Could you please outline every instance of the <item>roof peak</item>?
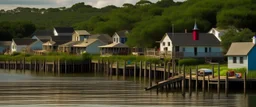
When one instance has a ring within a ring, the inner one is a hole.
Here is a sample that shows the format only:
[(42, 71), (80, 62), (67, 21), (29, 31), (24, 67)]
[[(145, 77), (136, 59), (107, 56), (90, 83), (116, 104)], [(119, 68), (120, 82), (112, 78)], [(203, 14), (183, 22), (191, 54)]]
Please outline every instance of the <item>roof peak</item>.
[(199, 30), (197, 26), (196, 19), (195, 21), (193, 30)]

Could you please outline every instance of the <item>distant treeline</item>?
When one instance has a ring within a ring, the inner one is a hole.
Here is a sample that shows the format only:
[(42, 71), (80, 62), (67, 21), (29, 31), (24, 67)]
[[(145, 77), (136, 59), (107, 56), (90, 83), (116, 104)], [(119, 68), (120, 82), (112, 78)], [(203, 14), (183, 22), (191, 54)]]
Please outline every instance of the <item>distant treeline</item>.
[(127, 29), (131, 31), (130, 35), (129, 35), (127, 44), (131, 46), (151, 47), (155, 46), (155, 42), (161, 39), (165, 32), (172, 32), (172, 25), (174, 25), (174, 32), (184, 32), (185, 28), (189, 33), (192, 29), (196, 19), (200, 32), (206, 32), (213, 27), (226, 28), (230, 26), (234, 26), (237, 28), (248, 28), (256, 32), (256, 21), (252, 21), (256, 18), (256, 0), (188, 0), (184, 2), (173, 2), (173, 0), (161, 0), (155, 3), (145, 0), (141, 0), (134, 5), (126, 3), (122, 7), (110, 6), (98, 9), (83, 3), (78, 3), (69, 8), (62, 7), (58, 8), (41, 9), (31, 8), (17, 8), (13, 10), (3, 11), (2, 9), (0, 16), (0, 21), (31, 21), (39, 29), (48, 29), (54, 26), (72, 26), (76, 29), (85, 29), (92, 33), (107, 33), (111, 35), (116, 31)]

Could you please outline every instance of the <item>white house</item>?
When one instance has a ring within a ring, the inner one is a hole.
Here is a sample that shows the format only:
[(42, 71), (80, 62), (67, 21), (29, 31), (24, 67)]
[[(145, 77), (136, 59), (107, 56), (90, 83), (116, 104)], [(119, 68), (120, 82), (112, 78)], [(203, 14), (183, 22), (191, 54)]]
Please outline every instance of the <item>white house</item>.
[(166, 33), (160, 42), (160, 54), (164, 54), (169, 53), (168, 55), (170, 55), (181, 58), (199, 58), (212, 57), (210, 58), (217, 57), (223, 57), (222, 50), (220, 43), (220, 42), (213, 34), (205, 33), (199, 33), (199, 28), (198, 30), (196, 23), (195, 25), (192, 33)]
[(122, 43), (123, 45), (126, 41), (127, 43), (127, 36), (129, 32), (128, 30), (121, 30), (123, 31), (114, 32), (116, 33), (112, 36), (113, 42), (118, 43)]
[(216, 38), (220, 41), (221, 41), (221, 36), (223, 36), (227, 31), (227, 30), (216, 28), (212, 28), (208, 33), (215, 35)]
[(255, 45), (256, 39), (254, 36), (252, 42), (236, 42), (232, 43), (226, 55), (228, 58), (228, 68), (232, 69), (239, 68), (247, 68), (249, 70), (256, 70), (256, 58), (255, 53), (256, 55), (256, 49)]
[(72, 46), (74, 53), (80, 54), (81, 53), (97, 54), (100, 54), (100, 48), (98, 46), (106, 45), (108, 43), (105, 43), (98, 39), (89, 39), (91, 38), (88, 39), (83, 41), (79, 43)]
[(55, 37), (56, 36), (72, 36), (74, 32), (74, 29), (71, 27), (54, 27), (53, 32)]
[(72, 36), (72, 41), (83, 41), (85, 39), (89, 39), (89, 37), (91, 34), (85, 30), (75, 30), (75, 31)]
[(16, 52), (32, 51), (35, 50), (42, 50), (42, 44), (44, 43), (35, 39), (13, 39), (11, 44), (10, 51), (11, 49), (11, 53)]

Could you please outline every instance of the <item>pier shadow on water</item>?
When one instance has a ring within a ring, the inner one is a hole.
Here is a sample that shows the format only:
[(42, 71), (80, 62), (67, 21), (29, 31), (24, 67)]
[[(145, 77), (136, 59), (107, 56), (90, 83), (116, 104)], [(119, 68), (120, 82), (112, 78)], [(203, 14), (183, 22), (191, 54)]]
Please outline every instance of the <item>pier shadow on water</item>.
[(95, 73), (79, 74), (62, 74), (58, 75), (44, 72), (32, 72), (28, 71), (24, 72), (20, 71), (10, 71), (0, 70), (0, 106), (7, 107), (5, 106), (16, 107), (54, 107), (58, 106), (73, 107), (157, 107), (185, 107), (189, 106), (194, 107), (204, 107), (208, 106), (215, 107), (256, 107), (256, 94), (250, 93), (246, 95), (238, 93), (235, 91), (231, 92), (227, 98), (224, 94), (217, 95), (214, 91), (204, 92), (204, 93), (200, 91), (197, 93), (193, 91), (190, 93), (186, 92), (185, 96), (182, 96), (180, 92), (173, 90), (167, 91), (159, 91), (159, 93), (153, 90), (151, 91), (144, 91), (144, 88), (149, 84), (146, 79), (140, 78), (127, 77), (123, 81), (122, 76), (118, 77), (114, 76), (110, 77), (105, 76), (100, 73), (96, 74)]

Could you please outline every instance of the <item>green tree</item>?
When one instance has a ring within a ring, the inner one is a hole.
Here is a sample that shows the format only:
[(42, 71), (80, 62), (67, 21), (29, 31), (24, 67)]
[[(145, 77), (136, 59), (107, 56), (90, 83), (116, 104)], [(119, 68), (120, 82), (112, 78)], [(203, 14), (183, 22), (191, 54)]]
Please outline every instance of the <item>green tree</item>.
[(243, 29), (239, 32), (238, 31), (235, 27), (230, 27), (227, 31), (221, 38), (222, 42), (221, 40), (221, 44), (223, 47), (224, 52), (227, 52), (229, 48), (233, 41), (234, 42), (251, 42), (252, 38), (254, 35), (254, 34), (251, 30), (247, 28)]

